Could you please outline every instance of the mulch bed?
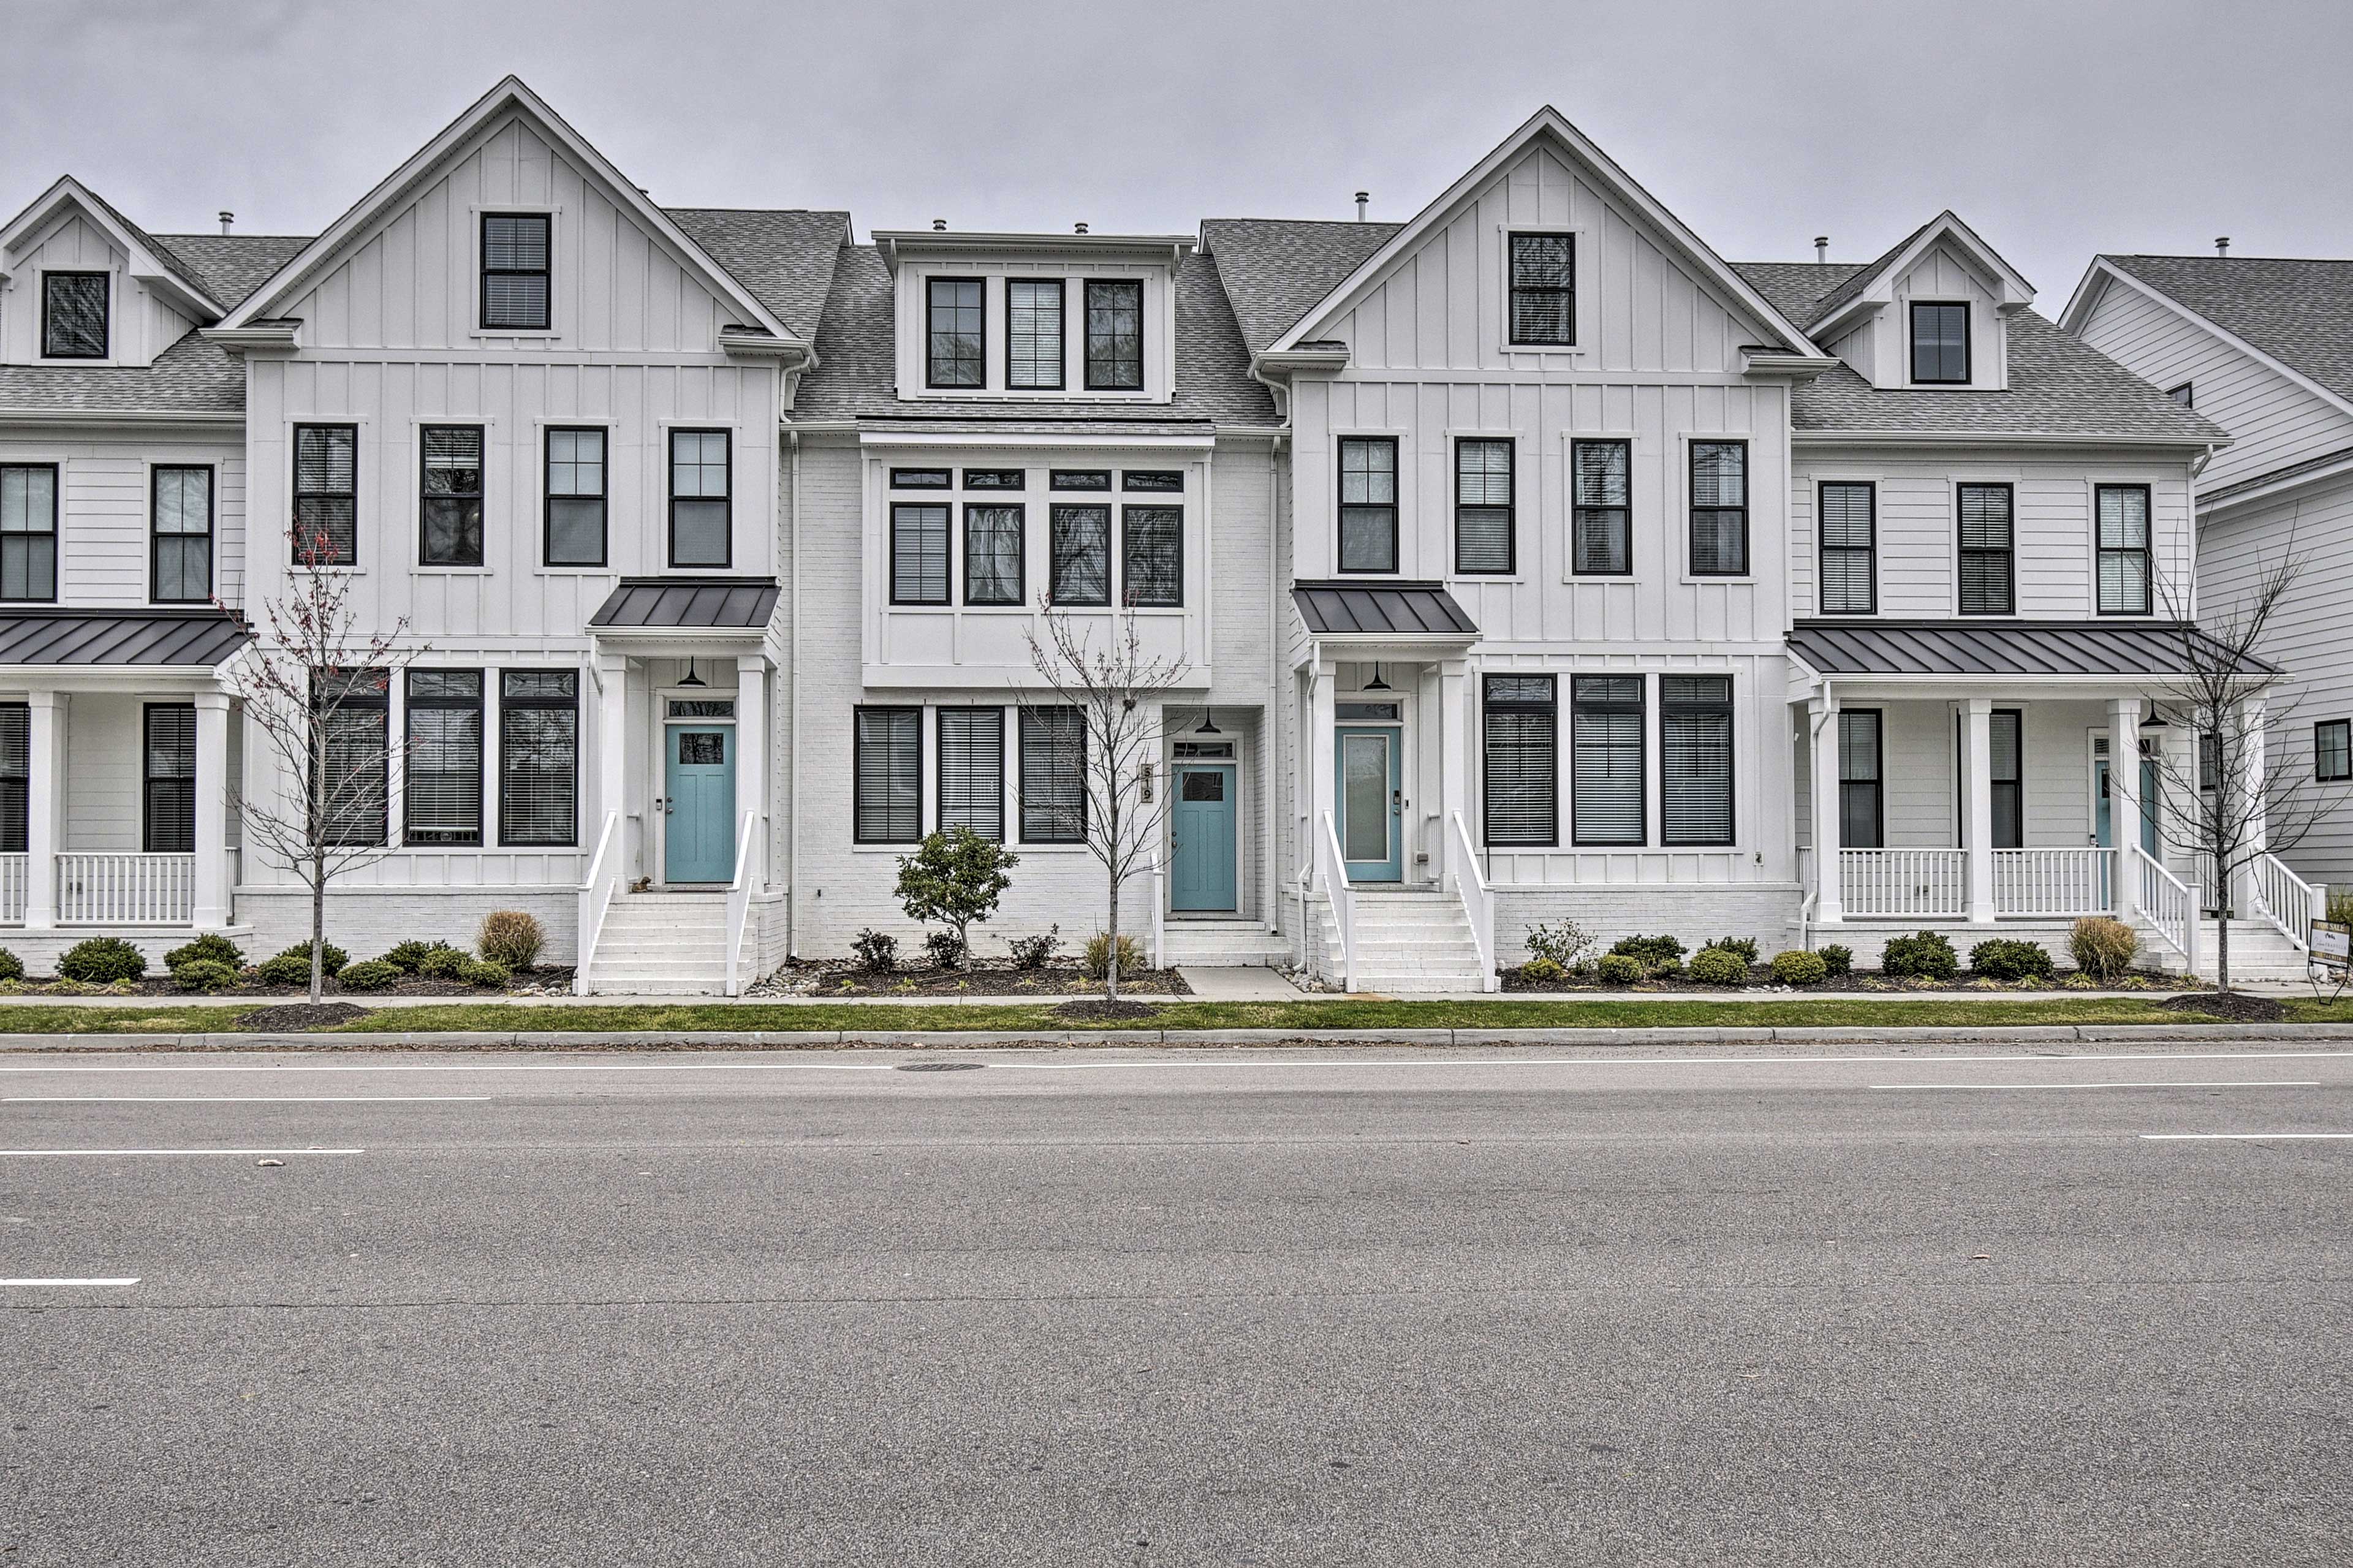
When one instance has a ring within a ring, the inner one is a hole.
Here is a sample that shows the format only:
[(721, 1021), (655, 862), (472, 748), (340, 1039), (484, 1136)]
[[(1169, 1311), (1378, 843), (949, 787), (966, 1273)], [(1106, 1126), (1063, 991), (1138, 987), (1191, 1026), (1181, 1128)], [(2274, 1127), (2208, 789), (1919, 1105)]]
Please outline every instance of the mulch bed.
[(2287, 1014), (2284, 1006), (2277, 999), (2235, 992), (2210, 992), (2179, 996), (2158, 1004), (2164, 1009), (2214, 1017), (2235, 1022), (2269, 1023), (2283, 1021)]
[[(384, 990), (364, 993), (345, 992), (331, 973), (322, 978), (322, 995), (343, 995), (496, 998), (503, 994), (543, 992), (554, 985), (568, 992), (574, 971), (570, 966), (543, 966), (514, 975), (503, 991), (467, 985), (459, 982), (408, 976)], [(131, 984), (132, 990), (111, 994), (131, 996), (186, 998), (202, 994), (241, 997), (308, 996), (308, 985), (275, 985), (243, 979), (215, 994), (185, 993), (167, 974), (151, 974)], [(47, 981), (27, 978), (27, 994)]]
[(334, 1026), (370, 1016), (372, 1010), (348, 1002), (323, 1002), (314, 1005), (307, 1002), (259, 1008), (238, 1019), (240, 1030), (257, 1032), (295, 1031)]
[[(1782, 987), (1792, 994), (1870, 995), (1901, 992), (1978, 994), (1994, 990), (2021, 994), (2073, 995), (2128, 993), (2149, 989), (2180, 990), (2200, 984), (2178, 977), (2149, 976), (2142, 984), (2081, 987), (2062, 985), (2054, 982), (2023, 984), (1996, 982), (1979, 985), (1967, 971), (1951, 982), (1889, 978), (1875, 971), (1858, 970), (1804, 987)], [(1565, 978), (1552, 983), (1525, 980), (1515, 969), (1503, 971), (1503, 992), (1535, 994), (1569, 994), (1634, 990), (1662, 994), (1721, 995), (1738, 987), (1706, 984), (1693, 980), (1686, 974), (1618, 985), (1589, 979)], [(1752, 966), (1746, 987), (1776, 987), (1769, 965)]]
[[(955, 969), (910, 968), (886, 973), (870, 973), (845, 962), (803, 962), (786, 966), (780, 975), (790, 993), (825, 999), (861, 996), (913, 997), (973, 995), (1030, 996), (1101, 996), (1103, 982), (1087, 978), (1075, 965), (1053, 965), (1023, 971), (1006, 963), (979, 963), (969, 975)], [(1121, 973), (1121, 990), (1164, 996), (1188, 995), (1189, 988), (1173, 968)]]

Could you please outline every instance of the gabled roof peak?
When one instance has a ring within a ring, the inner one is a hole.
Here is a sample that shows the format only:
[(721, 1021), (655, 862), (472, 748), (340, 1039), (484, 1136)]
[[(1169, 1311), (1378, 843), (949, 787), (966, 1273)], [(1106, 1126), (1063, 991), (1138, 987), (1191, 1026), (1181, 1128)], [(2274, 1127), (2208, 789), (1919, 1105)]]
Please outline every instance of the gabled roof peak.
[(1884, 303), (1891, 295), (1894, 281), (1921, 254), (1940, 242), (1950, 242), (1964, 251), (1995, 283), (1999, 309), (2016, 310), (2031, 306), (2036, 291), (2031, 284), (1949, 207), (1932, 217), (1874, 260), (1854, 270), (1845, 282), (1824, 297), (1805, 326), (1810, 332), (1859, 305)]
[(144, 280), (161, 285), (194, 315), (206, 320), (217, 320), (227, 308), (192, 268), (82, 182), (69, 174), (62, 175), (0, 230), (0, 275), (7, 270), (9, 253), (46, 228), (62, 205), (71, 205), (108, 232), (130, 258), (130, 271)]

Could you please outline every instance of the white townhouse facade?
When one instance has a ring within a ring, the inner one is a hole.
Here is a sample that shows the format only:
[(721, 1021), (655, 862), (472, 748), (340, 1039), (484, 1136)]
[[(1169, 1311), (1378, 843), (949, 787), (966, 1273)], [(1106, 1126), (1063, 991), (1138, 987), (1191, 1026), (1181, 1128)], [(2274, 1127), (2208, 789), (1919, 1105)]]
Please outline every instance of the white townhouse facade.
[(839, 956), (868, 925), (913, 934), (892, 897), (896, 858), (931, 830), (964, 825), (1022, 857), (990, 938), (1101, 924), (1102, 870), (1068, 830), (1064, 740), (1028, 648), (1045, 605), (1184, 664), (1164, 713), (1167, 828), (1121, 918), (1167, 963), (1293, 963), (1357, 989), (1487, 986), (1536, 923), (1855, 946), (1919, 925), (2052, 935), (2076, 913), (2115, 909), (2186, 952), (2197, 921), (2169, 850), (2132, 832), (2138, 769), (2108, 778), (2109, 748), (2174, 743), (2144, 725), (2145, 700), (2188, 634), (2165, 613), (2191, 584), (2190, 488), (2224, 433), (2031, 311), (2032, 289), (1950, 213), (1869, 264), (1728, 264), (1549, 109), (1405, 224), (1216, 220), (1167, 235), (882, 230), (858, 243), (846, 212), (660, 208), (522, 84), (509, 78), (314, 238), (151, 235), (69, 179), (0, 231), (0, 925), (32, 963), (98, 929), (157, 944), (222, 928), (271, 949), (304, 929), (302, 889), (238, 846), (237, 803), (281, 790), (233, 698), (234, 666), (309, 542), (405, 660), (353, 722), (408, 750), (368, 833), (391, 851), (332, 895), (331, 933), (358, 952), (411, 935), (464, 937), (491, 907), (533, 910), (588, 989), (735, 989), (788, 956)]

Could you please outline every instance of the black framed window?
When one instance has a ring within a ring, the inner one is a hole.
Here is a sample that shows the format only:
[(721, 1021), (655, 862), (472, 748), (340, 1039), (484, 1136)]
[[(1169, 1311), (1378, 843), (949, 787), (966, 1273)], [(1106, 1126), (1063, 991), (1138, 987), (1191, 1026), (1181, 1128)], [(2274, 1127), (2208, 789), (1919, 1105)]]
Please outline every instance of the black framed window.
[(892, 605), (934, 605), (949, 603), (950, 542), (949, 537), (950, 507), (944, 503), (900, 503), (892, 505), (891, 563)]
[(976, 388), (985, 386), (985, 284), (979, 279), (934, 278), (926, 281), (926, 385), (935, 388)]
[(731, 499), (732, 488), (732, 447), (728, 431), (707, 429), (673, 429), (670, 434), (670, 564), (674, 567), (730, 565), (732, 559)]
[(1004, 791), (1004, 713), (1000, 708), (941, 708), (936, 710), (936, 742), (938, 781), (938, 827), (943, 832), (961, 826), (986, 838), (1002, 842), (1005, 836)]
[(890, 485), (892, 489), (949, 489), (954, 488), (953, 470), (944, 468), (893, 468), (890, 472)]
[(1967, 384), (1970, 379), (1970, 310), (1967, 303), (1915, 302), (1910, 306), (1910, 341), (1912, 380), (1916, 384)]
[(505, 846), (554, 847), (577, 845), (577, 781), (579, 756), (579, 676), (576, 670), (507, 670), (500, 672), (500, 843)]
[[(2353, 779), (2353, 721), (2340, 720), (2320, 721), (2315, 725), (2315, 775), (2317, 782), (2343, 782)], [(0, 757), (5, 757), (5, 731), (0, 731)]]
[(484, 709), (483, 674), (480, 670), (410, 669), (406, 672), (406, 744), (405, 767), (404, 841), (411, 846), (479, 845), (482, 840)]
[(1514, 486), (1514, 442), (1509, 438), (1468, 437), (1456, 440), (1455, 572), (1460, 574), (1508, 574), (1515, 571)]
[(1695, 440), (1690, 443), (1690, 569), (1693, 575), (1745, 575), (1748, 570), (1748, 498), (1746, 467), (1747, 442)]
[(322, 565), (356, 565), (356, 425), (298, 425), (294, 431), (293, 555), (296, 562)]
[(324, 776), (320, 790), (327, 842), (341, 846), (378, 846), (387, 841), (389, 812), (389, 672), (379, 668), (331, 673), (313, 681), (313, 722), (323, 730)]
[(963, 488), (967, 490), (1004, 490), (1018, 491), (1026, 489), (1026, 470), (1018, 468), (965, 468), (962, 475)]
[(1086, 325), (1085, 355), (1086, 387), (1090, 390), (1141, 390), (1144, 385), (1143, 361), (1143, 282), (1133, 279), (1089, 279), (1084, 288)]
[(1007, 282), (1007, 386), (1025, 390), (1060, 390), (1065, 384), (1065, 326), (1064, 285), (1061, 280), (1013, 279)]
[(1578, 846), (1638, 846), (1646, 842), (1644, 677), (1638, 676), (1577, 676), (1572, 679), (1572, 837)]
[(2095, 506), (2098, 534), (2098, 612), (2103, 615), (2148, 615), (2154, 608), (2150, 542), (2150, 489), (2145, 485), (2096, 485)]
[(1557, 843), (1557, 679), (1549, 675), (1490, 675), (1482, 677), (1482, 813), (1484, 842), (1491, 846), (1551, 846)]
[(103, 359), (109, 356), (111, 274), (101, 271), (55, 271), (43, 274), (42, 357), (60, 359)]
[(1578, 440), (1572, 448), (1572, 572), (1578, 574), (1623, 575), (1631, 574), (1630, 521), (1630, 443), (1624, 440)]
[(25, 853), (27, 847), (30, 761), (29, 754), (29, 706), (24, 702), (0, 703), (0, 853)]
[(195, 850), (195, 708), (191, 704), (147, 704), (143, 708), (142, 785), (142, 849), (148, 853), (191, 853)]
[(1398, 570), (1398, 441), (1391, 437), (1345, 437), (1338, 442), (1339, 521), (1338, 570), (1344, 573), (1393, 573)]
[(1875, 486), (1869, 482), (1835, 481), (1819, 485), (1820, 615), (1870, 615), (1875, 613)]
[(481, 219), (480, 321), (485, 331), (545, 331), (551, 327), (551, 217), (545, 214), (485, 214)]
[(1019, 505), (966, 503), (964, 508), (965, 604), (972, 605), (1018, 605), (1024, 601), (1024, 508)]
[(480, 566), (483, 559), (483, 494), (484, 432), (480, 426), (427, 426), (421, 427), (420, 564)]
[(214, 530), (213, 470), (210, 467), (158, 465), (151, 470), (151, 601), (157, 603), (203, 603), (210, 599)]
[(1050, 473), (1050, 489), (1060, 491), (1109, 491), (1112, 488), (1110, 470), (1076, 470), (1056, 469)]
[(1053, 604), (1059, 606), (1103, 606), (1110, 603), (1110, 508), (1106, 505), (1065, 505), (1051, 508), (1051, 554), (1050, 587)]
[(1662, 676), (1661, 682), (1662, 844), (1668, 846), (1726, 846), (1734, 843), (1734, 720), (1730, 676)]
[(2198, 788), (2202, 793), (2211, 793), (2216, 789), (2220, 767), (2220, 741), (2217, 733), (2210, 731), (2199, 734), (2197, 743), (2197, 772)]
[(2187, 408), (2194, 407), (2194, 388), (2192, 383), (2185, 382), (2167, 390), (2166, 395), (2180, 406)]
[(1086, 841), (1086, 734), (1083, 715), (1076, 707), (1024, 707), (1019, 713), (1020, 758), (1019, 794), (1020, 837), (1025, 843), (1075, 844)]
[(1121, 474), (1121, 489), (1125, 492), (1176, 493), (1185, 489), (1185, 474), (1180, 470), (1157, 470), (1126, 469)]
[(2006, 484), (1967, 484), (1957, 487), (1959, 568), (1959, 610), (1962, 615), (2008, 616), (2014, 613), (2014, 535), (2012, 487)]
[(1882, 761), (1882, 713), (1875, 710), (1841, 710), (1838, 715), (1840, 846), (1845, 847), (1881, 847), (1883, 840), (1883, 788)]
[(1124, 602), (1130, 606), (1176, 607), (1183, 604), (1183, 510), (1180, 507), (1125, 505), (1122, 509)]
[(1575, 343), (1574, 237), (1567, 234), (1510, 234), (1510, 342), (1514, 344), (1564, 346)]
[(1990, 799), (1993, 848), (2023, 847), (2022, 777), (2023, 727), (2022, 710), (1996, 709), (1990, 711), (1989, 725)]
[(57, 598), (58, 516), (58, 468), (54, 465), (0, 465), (0, 602), (49, 602)]
[(554, 426), (546, 430), (544, 458), (544, 560), (548, 566), (601, 566), (607, 563), (608, 490), (607, 431), (596, 426)]
[(859, 843), (913, 843), (922, 839), (921, 708), (913, 707), (858, 707), (854, 713), (854, 840)]

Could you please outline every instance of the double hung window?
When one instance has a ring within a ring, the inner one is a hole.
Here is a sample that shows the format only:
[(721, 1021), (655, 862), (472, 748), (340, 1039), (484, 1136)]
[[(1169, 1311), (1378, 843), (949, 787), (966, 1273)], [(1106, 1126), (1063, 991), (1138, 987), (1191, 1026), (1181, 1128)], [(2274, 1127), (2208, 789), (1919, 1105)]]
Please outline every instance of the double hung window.
[(860, 707), (854, 712), (853, 830), (855, 842), (863, 844), (912, 843), (922, 839), (922, 709), (911, 707)]
[(404, 841), (412, 846), (478, 845), (481, 843), (484, 710), (482, 671), (409, 668), (406, 673), (407, 743), (405, 768)]
[(422, 530), (419, 563), (428, 566), (480, 566), (483, 560), (483, 483), (484, 432), (480, 426), (427, 426), (421, 427), (422, 465), (420, 507)]
[(1575, 276), (1574, 237), (1567, 234), (1510, 234), (1509, 341), (1514, 345), (1567, 346), (1574, 343), (1575, 310), (1574, 279)]
[(42, 357), (58, 359), (104, 359), (109, 355), (111, 275), (107, 272), (66, 271), (43, 274)]
[(545, 436), (544, 552), (548, 566), (603, 566), (607, 561), (608, 480), (607, 432), (604, 427), (550, 427)]
[(53, 465), (0, 465), (0, 602), (49, 602), (57, 598), (58, 514), (58, 468)]
[(29, 753), (29, 706), (24, 702), (0, 703), (0, 853), (26, 853), (27, 844), (30, 762)]
[(1690, 443), (1690, 571), (1693, 575), (1745, 575), (1748, 571), (1746, 442), (1695, 440)]
[(731, 563), (731, 501), (732, 470), (730, 438), (726, 430), (672, 429), (670, 440), (670, 564), (674, 567), (727, 567)]
[(1012, 279), (1007, 282), (1007, 386), (1018, 390), (1059, 390), (1064, 386), (1064, 286), (1062, 281)]
[(905, 605), (936, 605), (949, 603), (950, 507), (944, 503), (898, 502), (892, 505), (892, 604)]
[(210, 598), (214, 526), (213, 503), (213, 469), (207, 466), (156, 466), (151, 473), (151, 599), (156, 603), (203, 603)]
[(501, 674), (500, 841), (504, 846), (570, 846), (577, 844), (578, 676), (575, 670), (506, 670)]
[(2023, 845), (2022, 795), (2022, 710), (1993, 710), (1989, 715), (1989, 775), (1992, 831), (1991, 847), (1997, 848), (2019, 848)]
[(191, 853), (195, 848), (195, 708), (188, 704), (148, 704), (143, 709), (142, 847), (146, 853)]
[(1631, 573), (1630, 506), (1630, 443), (1623, 440), (1579, 440), (1573, 445), (1572, 572), (1582, 575), (1624, 575)]
[(1084, 288), (1086, 323), (1085, 357), (1086, 387), (1090, 390), (1124, 391), (1143, 389), (1143, 282), (1135, 279), (1091, 279)]
[(1509, 574), (1515, 570), (1514, 509), (1514, 443), (1509, 438), (1463, 438), (1456, 440), (1455, 572), (1461, 574)]
[(1482, 677), (1482, 821), (1485, 842), (1492, 846), (1550, 846), (1557, 843), (1557, 717), (1556, 678), (1549, 675), (1490, 675)]
[(1338, 450), (1339, 513), (1338, 569), (1344, 573), (1393, 573), (1398, 570), (1398, 442), (1394, 437), (1350, 437), (1340, 439)]
[(300, 425), (294, 429), (293, 557), (298, 563), (319, 565), (356, 565), (356, 426), (352, 425)]
[(1870, 615), (1875, 612), (1875, 487), (1868, 482), (1823, 482), (1819, 488), (1820, 574), (1820, 615)]
[(1063, 844), (1084, 843), (1086, 831), (1086, 736), (1083, 715), (1078, 708), (1058, 707), (1024, 707), (1019, 713), (1020, 747), (1019, 805), (1021, 839), (1028, 843)]
[(2014, 563), (2013, 491), (2009, 484), (1964, 484), (1957, 488), (1959, 516), (1959, 608), (1962, 615), (2008, 616), (2014, 613)]
[(1004, 711), (997, 707), (942, 709), (936, 710), (939, 830), (965, 827), (985, 838), (1000, 841), (1004, 838)]
[(1728, 676), (1667, 676), (1661, 677), (1662, 844), (1669, 846), (1726, 846), (1734, 841), (1734, 771), (1732, 683)]
[(1572, 835), (1579, 846), (1639, 846), (1646, 841), (1644, 678), (1640, 676), (1577, 676), (1572, 682)]
[(1883, 807), (1882, 751), (1882, 716), (1879, 710), (1843, 709), (1838, 713), (1839, 799), (1841, 832), (1840, 847), (1853, 848), (1881, 847), (1883, 837)]
[(481, 218), (480, 321), (484, 331), (547, 331), (551, 325), (551, 217), (544, 214), (490, 214)]
[(2098, 531), (2098, 611), (2104, 615), (2147, 615), (2153, 608), (2148, 487), (2141, 485), (2100, 485), (2095, 488), (2096, 525)]
[(340, 846), (378, 846), (387, 841), (389, 807), (389, 672), (379, 668), (329, 672), (314, 679), (312, 721), (323, 733), (323, 775), (319, 787), (326, 841)]

